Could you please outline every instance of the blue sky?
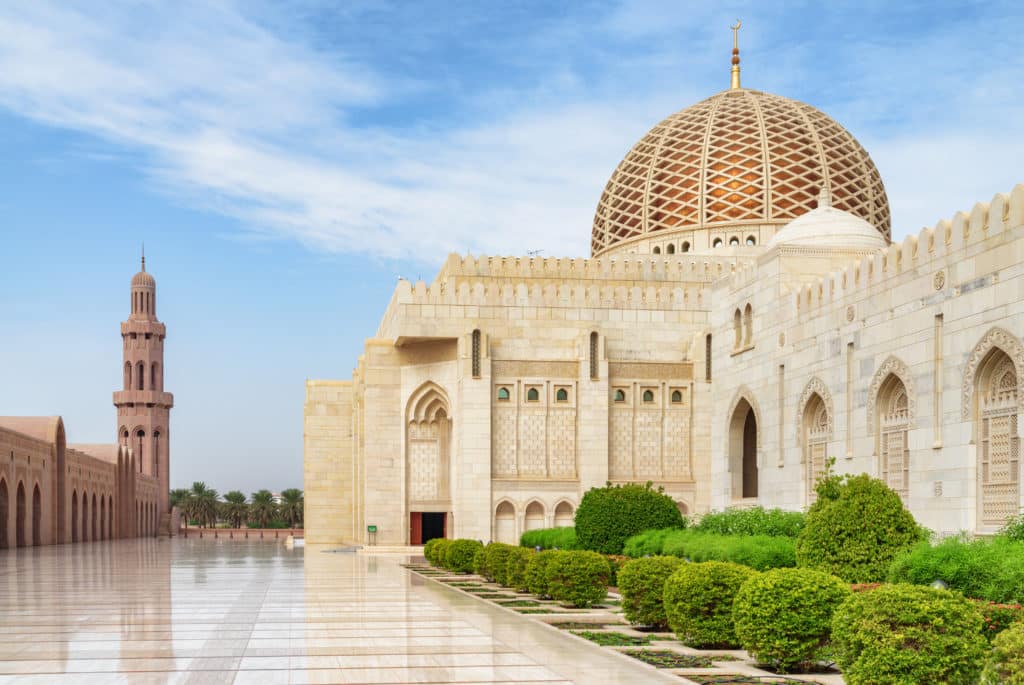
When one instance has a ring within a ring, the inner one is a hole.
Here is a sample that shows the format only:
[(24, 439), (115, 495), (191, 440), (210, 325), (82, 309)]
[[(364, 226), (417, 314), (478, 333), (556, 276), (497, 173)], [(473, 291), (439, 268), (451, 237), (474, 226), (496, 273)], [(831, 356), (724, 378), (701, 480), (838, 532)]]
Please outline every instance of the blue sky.
[(806, 101), (828, 112), (855, 134), (874, 157), (888, 189), (897, 239), (1024, 181), (1024, 5), (1011, 2), (962, 3), (518, 2), (288, 2), (73, 3), (36, 1), (0, 4), (0, 414), (63, 414), (74, 442), (112, 441), (116, 426), (109, 395), (121, 381), (118, 323), (128, 315), (128, 283), (145, 240), (149, 270), (158, 278), (159, 316), (169, 325), (165, 381), (178, 402), (172, 414), (172, 487), (202, 480), (221, 491), (302, 486), (302, 408), (305, 378), (347, 378), (366, 337), (374, 333), (397, 276), (430, 280), (447, 253), (586, 255), (593, 210), (608, 175), (633, 142), (662, 117), (728, 87), (731, 22), (740, 17), (744, 85)]

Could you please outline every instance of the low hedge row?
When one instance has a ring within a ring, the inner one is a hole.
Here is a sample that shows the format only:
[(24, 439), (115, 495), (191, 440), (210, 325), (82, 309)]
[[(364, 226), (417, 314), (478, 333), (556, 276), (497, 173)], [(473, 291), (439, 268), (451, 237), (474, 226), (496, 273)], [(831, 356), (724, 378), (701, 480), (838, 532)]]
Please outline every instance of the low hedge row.
[(624, 550), (627, 556), (638, 557), (649, 555), (677, 556), (695, 562), (714, 561), (733, 562), (759, 570), (792, 567), (796, 565), (795, 543), (792, 538), (773, 536), (720, 535), (700, 532), (694, 529), (678, 530), (646, 531), (628, 540)]
[(806, 515), (802, 512), (787, 511), (778, 508), (768, 509), (758, 506), (747, 508), (728, 508), (723, 511), (713, 511), (702, 516), (693, 528), (701, 532), (722, 535), (760, 535), (796, 538), (804, 526)]
[(924, 542), (893, 561), (889, 568), (888, 578), (890, 582), (929, 585), (936, 580), (942, 580), (951, 588), (958, 590), (968, 597), (1000, 603), (1019, 603), (1024, 601), (1024, 545), (1007, 537), (1000, 536), (990, 540), (982, 539), (972, 541), (962, 538), (949, 538), (933, 546)]
[(569, 550), (578, 549), (575, 528), (570, 526), (531, 530), (524, 532), (520, 539), (520, 546), (534, 549), (538, 547), (542, 550), (550, 549)]
[(424, 556), (430, 564), (457, 573), (470, 573), (474, 571), (474, 560), (477, 554), (484, 548), (480, 541), (464, 539), (451, 539), (437, 538), (429, 541), (424, 547), (423, 552)]

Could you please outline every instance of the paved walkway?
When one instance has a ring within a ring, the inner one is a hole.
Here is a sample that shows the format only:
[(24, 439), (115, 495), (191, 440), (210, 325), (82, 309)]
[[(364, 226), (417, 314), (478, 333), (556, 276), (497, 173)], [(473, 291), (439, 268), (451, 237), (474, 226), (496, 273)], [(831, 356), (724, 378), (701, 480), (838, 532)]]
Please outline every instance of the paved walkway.
[(438, 584), (415, 577), (400, 566), (404, 557), (329, 553), (315, 548), (288, 550), (280, 543), (179, 539), (106, 542), (3, 551), (0, 556), (0, 683), (268, 683), (627, 683), (680, 682), (629, 660)]

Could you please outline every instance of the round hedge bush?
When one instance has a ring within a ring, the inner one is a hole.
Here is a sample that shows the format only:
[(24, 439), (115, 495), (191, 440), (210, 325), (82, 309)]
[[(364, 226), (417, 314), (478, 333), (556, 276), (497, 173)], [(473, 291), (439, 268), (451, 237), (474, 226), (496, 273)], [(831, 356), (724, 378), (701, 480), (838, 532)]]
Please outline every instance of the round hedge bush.
[(490, 579), (489, 571), (486, 564), (486, 547), (483, 547), (475, 553), (473, 561), (473, 573), (486, 579)]
[(508, 586), (518, 591), (527, 591), (527, 567), (531, 559), (537, 554), (534, 550), (522, 547), (514, 547), (509, 552), (506, 563), (506, 570), (505, 575)]
[(636, 559), (626, 562), (617, 574), (618, 589), (622, 597), (622, 606), (625, 617), (631, 624), (655, 627), (664, 630), (668, 625), (663, 603), (664, 587), (666, 581), (683, 562), (679, 557), (658, 556)]
[(762, 663), (770, 664), (780, 673), (809, 670), (818, 660), (826, 657), (824, 650), (830, 639), (832, 618), (835, 610), (852, 593), (849, 585), (837, 577), (816, 570), (784, 568), (767, 571), (749, 579), (740, 588), (733, 603), (733, 617), (736, 635), (741, 646)]
[(423, 555), (429, 564), (433, 566), (437, 566), (436, 556), (435, 552), (438, 544), (441, 538), (433, 538), (424, 545), (423, 551)]
[(597, 553), (586, 551), (564, 551), (546, 562), (545, 577), (548, 594), (557, 601), (569, 602), (578, 607), (587, 607), (601, 602), (607, 595), (610, 572), (608, 559)]
[(503, 586), (507, 586), (506, 577), (506, 567), (508, 556), (511, 550), (515, 548), (511, 545), (502, 543), (492, 542), (485, 547), (485, 561), (487, 569), (490, 575), (490, 579)]
[(817, 487), (818, 498), (809, 509), (804, 527), (797, 538), (796, 558), (798, 567), (813, 568), (837, 576), (852, 584), (883, 581), (893, 560), (922, 540), (922, 531), (898, 495), (881, 481), (863, 474), (841, 478), (833, 476), (823, 479)]
[(664, 608), (669, 626), (681, 641), (693, 647), (708, 648), (735, 648), (737, 644), (732, 615), (733, 601), (742, 584), (759, 573), (751, 568), (730, 562), (705, 562), (701, 563), (683, 563), (665, 582), (663, 600)]
[(609, 486), (589, 490), (582, 499), (575, 516), (576, 541), (579, 548), (606, 554), (621, 554), (626, 540), (632, 536), (650, 529), (669, 528), (682, 528), (687, 524), (672, 498), (655, 489), (649, 484), (643, 485), (634, 484)]
[(482, 543), (476, 540), (466, 539), (455, 539), (447, 546), (446, 557), (446, 567), (450, 570), (457, 573), (469, 573), (473, 571), (473, 562), (477, 551), (483, 549)]
[(1018, 622), (998, 635), (994, 640), (981, 679), (982, 685), (1024, 685), (1024, 623)]
[(442, 538), (440, 539), (435, 539), (436, 543), (432, 550), (434, 561), (432, 562), (434, 566), (442, 568), (447, 568), (447, 554), (453, 540)]
[(550, 597), (546, 575), (547, 564), (558, 556), (566, 553), (565, 551), (555, 550), (544, 550), (532, 556), (527, 564), (526, 571), (526, 586), (528, 591), (533, 594), (543, 598)]
[(969, 685), (976, 682), (983, 665), (987, 643), (981, 632), (982, 617), (972, 603), (957, 592), (910, 585), (887, 585), (868, 592), (852, 594), (834, 613), (832, 625), (832, 641), (835, 657), (848, 685), (902, 685), (912, 683), (944, 683), (948, 685)]

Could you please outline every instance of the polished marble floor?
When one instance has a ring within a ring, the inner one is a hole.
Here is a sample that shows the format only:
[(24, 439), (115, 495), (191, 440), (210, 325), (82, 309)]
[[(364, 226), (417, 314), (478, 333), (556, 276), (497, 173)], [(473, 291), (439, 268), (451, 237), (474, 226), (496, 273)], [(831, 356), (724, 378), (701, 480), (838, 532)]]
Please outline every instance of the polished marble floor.
[(320, 683), (650, 683), (680, 681), (520, 616), (411, 574), (400, 565), (407, 558), (397, 555), (368, 556), (310, 548), (290, 550), (278, 543), (178, 539), (121, 541), (0, 551), (0, 683)]

